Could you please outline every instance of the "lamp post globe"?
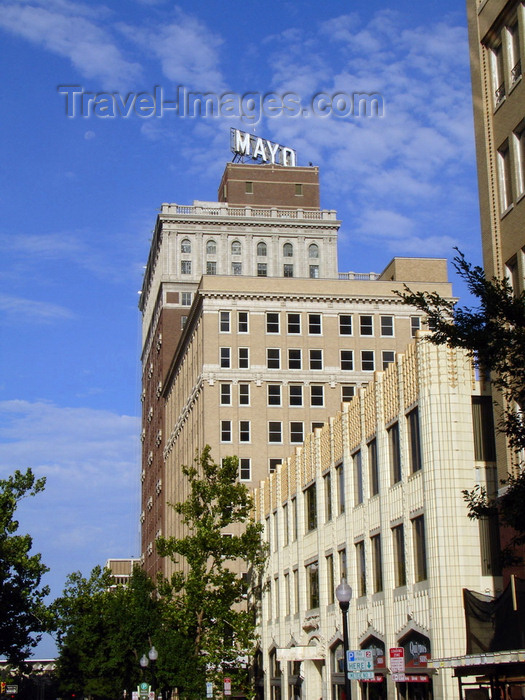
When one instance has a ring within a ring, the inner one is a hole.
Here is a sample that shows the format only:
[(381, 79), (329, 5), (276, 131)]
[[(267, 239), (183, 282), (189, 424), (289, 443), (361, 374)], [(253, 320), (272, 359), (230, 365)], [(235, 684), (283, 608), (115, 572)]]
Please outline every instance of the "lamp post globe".
[(345, 700), (350, 700), (350, 680), (348, 676), (348, 660), (349, 642), (347, 616), (350, 603), (352, 596), (352, 589), (347, 582), (345, 578), (342, 578), (341, 582), (336, 588), (335, 594), (342, 612), (343, 624), (343, 641), (344, 655), (343, 664), (344, 676)]

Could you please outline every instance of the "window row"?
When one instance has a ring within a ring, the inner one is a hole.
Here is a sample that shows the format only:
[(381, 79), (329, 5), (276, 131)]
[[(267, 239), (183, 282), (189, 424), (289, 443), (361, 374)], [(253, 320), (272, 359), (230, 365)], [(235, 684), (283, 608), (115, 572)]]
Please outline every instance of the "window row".
[[(290, 421), (289, 426), (288, 438), (290, 443), (301, 444), (304, 442), (305, 430), (303, 421)], [(268, 421), (268, 443), (283, 443), (283, 421)], [(234, 422), (231, 420), (220, 420), (220, 439), (222, 443), (232, 443), (234, 440)], [(251, 421), (247, 420), (239, 420), (236, 437), (239, 443), (251, 443)]]
[[(304, 406), (305, 397), (307, 394), (310, 407), (324, 407), (324, 385), (315, 385), (291, 384), (287, 386), (280, 384), (267, 384), (267, 406), (282, 406), (286, 399), (290, 407), (299, 407)], [(225, 382), (220, 384), (220, 406), (232, 406), (234, 402), (234, 387), (232, 383)], [(240, 383), (237, 385), (238, 405), (250, 405), (250, 383)], [(350, 402), (355, 394), (355, 385), (341, 385), (341, 402)]]
[[(192, 260), (181, 260), (180, 267), (181, 275), (192, 275)], [(234, 276), (239, 276), (243, 274), (242, 262), (238, 261), (233, 261), (230, 267), (230, 274)], [(257, 262), (256, 273), (258, 277), (268, 277), (268, 267), (267, 263)], [(320, 275), (320, 269), (318, 264), (310, 264), (308, 271), (310, 279), (318, 279)], [(206, 275), (217, 275), (217, 261), (206, 261)], [(294, 268), (293, 264), (285, 263), (282, 269), (282, 276), (291, 278), (294, 277)]]
[[(266, 333), (274, 335), (284, 332), (289, 335), (300, 335), (305, 331), (310, 335), (323, 335), (323, 315), (319, 313), (310, 313), (304, 314), (292, 312), (284, 313), (272, 311), (266, 313), (265, 320)], [(379, 326), (380, 337), (395, 337), (395, 320), (393, 315), (381, 315), (377, 317), (370, 315), (358, 315), (358, 322), (359, 336), (364, 337), (373, 337), (375, 333), (375, 324)], [(219, 311), (219, 332), (224, 333), (230, 333), (236, 331), (240, 333), (249, 333), (249, 311), (237, 311), (237, 328), (234, 328), (232, 311)], [(354, 318), (352, 314), (340, 314), (338, 318), (339, 336), (354, 336)], [(414, 337), (421, 326), (421, 320), (419, 316), (412, 316), (410, 320), (411, 328), (411, 335)], [(191, 294), (187, 292), (189, 303), (191, 305)]]
[(523, 120), (513, 131), (510, 137), (505, 140), (498, 150), (497, 156), (498, 166), (498, 174), (501, 212), (503, 213), (516, 201), (524, 195), (525, 191), (525, 120)]
[(514, 15), (499, 32), (490, 49), (490, 55), (493, 95), (493, 104), (495, 109), (503, 102), (516, 83), (520, 80), (522, 73), (520, 46), (520, 19), (518, 15)]
[[(268, 257), (268, 248), (267, 243), (263, 241), (258, 241), (256, 248), (257, 257)], [(183, 254), (192, 254), (192, 244), (190, 238), (184, 238), (180, 244), (180, 252)], [(231, 242), (230, 247), (231, 254), (235, 256), (242, 256), (242, 243), (237, 239)], [(217, 255), (217, 242), (213, 239), (206, 240), (206, 255)], [(317, 244), (313, 243), (308, 246), (308, 258), (317, 259), (320, 257), (320, 250)], [(294, 247), (289, 241), (283, 245), (282, 250), (283, 257), (294, 257)]]
[[(306, 587), (300, 587), (298, 566), (284, 573), (284, 615), (298, 612), (302, 609), (312, 610), (317, 608), (322, 604), (335, 604), (335, 581), (348, 578), (347, 552), (344, 547), (335, 554), (331, 553), (325, 556), (325, 572), (327, 601), (320, 601), (320, 567), (319, 560), (309, 561), (304, 567)], [(364, 538), (354, 543), (355, 568), (357, 583), (357, 596), (383, 592), (385, 579), (385, 565), (383, 553), (384, 543), (384, 535), (378, 533), (370, 536), (367, 546)], [(424, 514), (409, 520), (412, 533), (412, 565), (415, 583), (428, 580), (428, 565)], [(395, 589), (407, 585), (407, 549), (405, 541), (405, 524), (400, 524), (390, 529), (390, 533), (393, 558), (389, 557), (388, 561), (393, 561), (393, 569), (390, 573)], [(280, 616), (278, 590), (279, 580), (276, 576), (267, 588), (267, 615), (269, 619)], [(273, 516), (272, 533), (270, 533), (270, 518), (266, 522), (266, 532), (268, 544), (273, 545), (273, 551), (278, 551), (279, 545), (278, 536), (279, 530), (276, 511)], [(293, 536), (293, 529), (297, 519), (288, 522), (288, 515), (283, 509), (285, 545), (287, 537)], [(300, 605), (300, 597), (301, 589), (305, 591), (306, 600)], [(371, 566), (371, 573), (367, 572), (367, 561)], [(290, 586), (290, 573), (294, 584)]]

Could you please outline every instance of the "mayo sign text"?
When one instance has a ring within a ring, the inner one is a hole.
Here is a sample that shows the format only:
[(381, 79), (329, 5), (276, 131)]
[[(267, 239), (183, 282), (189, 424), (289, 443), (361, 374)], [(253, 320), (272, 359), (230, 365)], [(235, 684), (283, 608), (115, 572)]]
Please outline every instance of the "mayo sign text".
[(236, 156), (243, 157), (250, 157), (252, 160), (265, 163), (278, 164), (285, 166), (295, 167), (297, 163), (296, 152), (295, 150), (245, 132), (232, 128), (231, 131), (231, 150)]

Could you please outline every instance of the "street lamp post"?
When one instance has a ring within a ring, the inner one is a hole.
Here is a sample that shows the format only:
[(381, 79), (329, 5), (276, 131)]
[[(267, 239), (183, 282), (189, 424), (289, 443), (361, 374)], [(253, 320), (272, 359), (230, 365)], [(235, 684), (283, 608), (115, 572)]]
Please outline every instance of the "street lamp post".
[(345, 700), (350, 700), (350, 680), (348, 676), (348, 654), (349, 646), (348, 629), (347, 616), (350, 603), (352, 596), (352, 589), (348, 584), (344, 578), (342, 578), (341, 582), (336, 588), (336, 597), (339, 603), (340, 608), (342, 612), (343, 624), (343, 637), (344, 657), (343, 662), (345, 689)]
[(156, 690), (156, 678), (154, 669), (154, 665), (158, 658), (158, 652), (153, 645), (149, 650), (147, 658), (145, 654), (143, 654), (139, 662), (142, 668), (142, 669), (146, 669), (151, 661), (152, 665), (151, 669), (152, 683), (152, 689), (155, 694)]

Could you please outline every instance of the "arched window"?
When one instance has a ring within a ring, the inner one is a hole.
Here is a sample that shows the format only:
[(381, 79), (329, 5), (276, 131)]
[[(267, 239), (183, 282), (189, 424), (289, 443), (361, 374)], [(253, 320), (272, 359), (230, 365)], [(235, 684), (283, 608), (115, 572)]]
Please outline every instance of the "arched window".
[(309, 257), (312, 258), (319, 258), (319, 248), (317, 244), (313, 243), (309, 246)]
[(293, 257), (293, 247), (291, 243), (285, 243), (283, 247), (283, 253), (284, 257)]
[(206, 246), (206, 253), (209, 254), (216, 254), (217, 250), (216, 249), (216, 244), (215, 240), (211, 239), (207, 241)]
[(241, 255), (241, 243), (237, 240), (236, 240), (232, 242), (231, 247), (231, 251), (232, 255)]
[(189, 239), (183, 239), (181, 243), (181, 253), (191, 253), (191, 243)]
[(266, 243), (261, 241), (257, 245), (257, 256), (263, 257), (267, 256), (267, 247)]

